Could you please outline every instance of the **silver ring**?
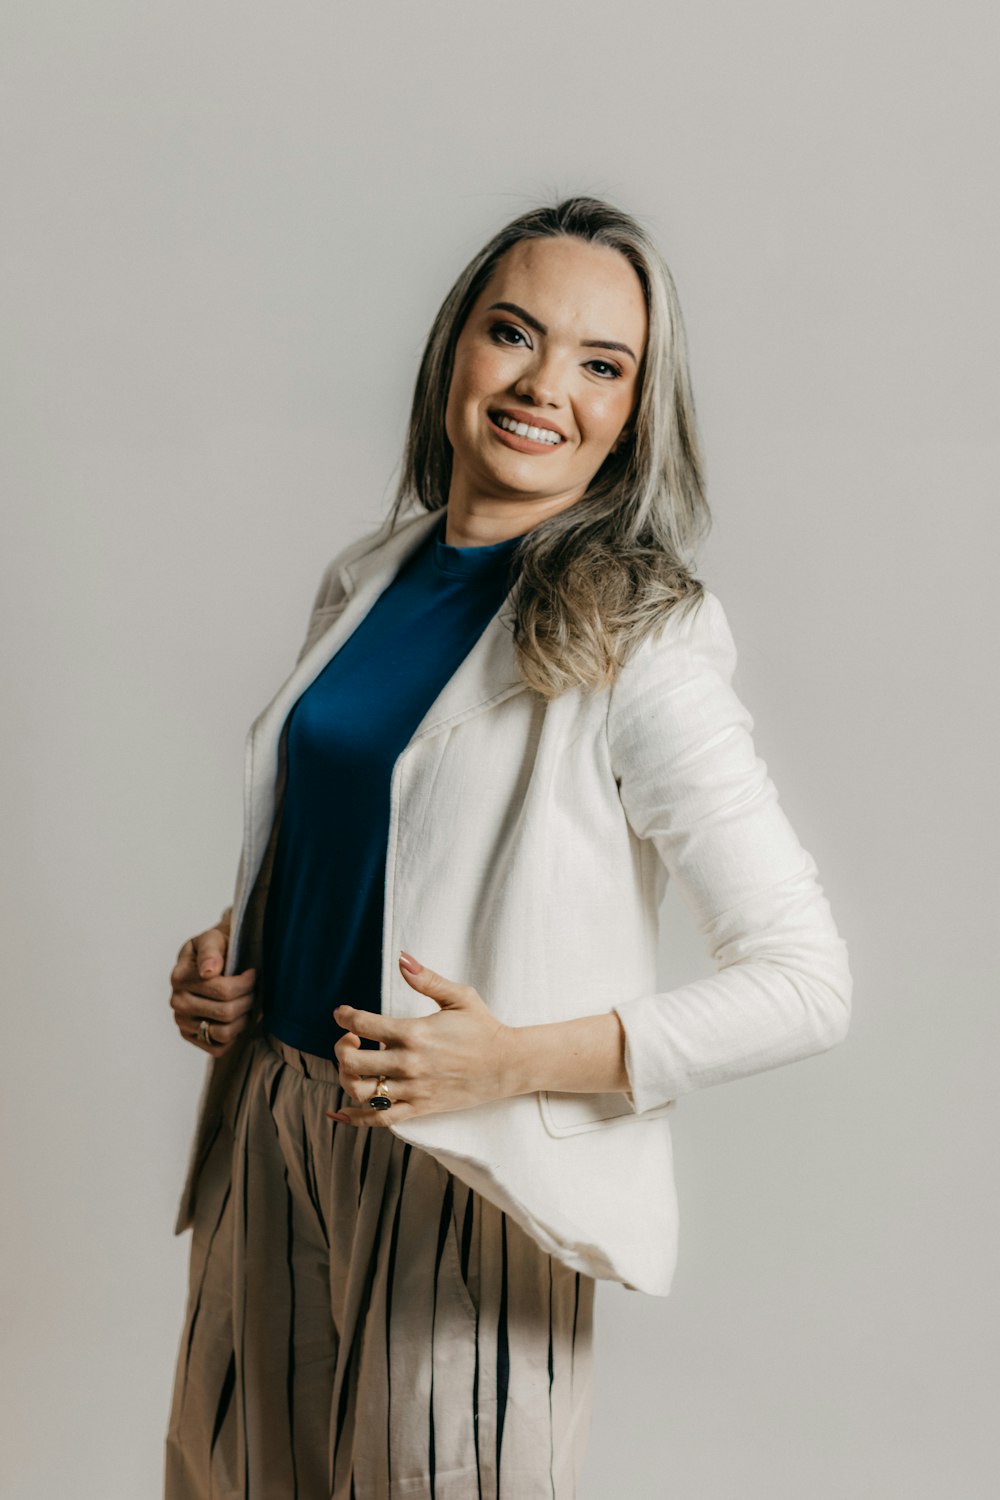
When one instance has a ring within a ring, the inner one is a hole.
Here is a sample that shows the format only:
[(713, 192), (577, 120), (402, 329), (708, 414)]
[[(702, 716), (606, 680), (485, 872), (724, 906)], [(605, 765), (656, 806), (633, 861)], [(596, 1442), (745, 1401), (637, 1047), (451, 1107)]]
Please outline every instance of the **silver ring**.
[(198, 1036), (199, 1041), (203, 1043), (212, 1044), (213, 1040), (211, 1033), (209, 1020), (202, 1018), (199, 1023)]

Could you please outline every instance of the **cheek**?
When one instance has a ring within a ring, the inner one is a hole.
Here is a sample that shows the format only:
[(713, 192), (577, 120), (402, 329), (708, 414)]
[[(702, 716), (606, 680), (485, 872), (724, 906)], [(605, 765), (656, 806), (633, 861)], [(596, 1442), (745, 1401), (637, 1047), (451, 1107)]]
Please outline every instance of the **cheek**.
[(586, 438), (595, 443), (610, 447), (628, 418), (631, 408), (631, 395), (612, 389), (590, 395), (581, 414), (581, 422)]
[(465, 354), (460, 363), (456, 362), (454, 383), (459, 399), (473, 401), (506, 388), (510, 381), (509, 356), (506, 361), (502, 352), (491, 348), (480, 347)]
[(446, 405), (445, 422), (446, 435), (453, 446), (462, 444), (466, 433), (472, 431), (476, 424), (473, 411), (481, 402), (489, 387), (485, 383), (481, 360), (472, 354), (458, 352), (454, 366)]

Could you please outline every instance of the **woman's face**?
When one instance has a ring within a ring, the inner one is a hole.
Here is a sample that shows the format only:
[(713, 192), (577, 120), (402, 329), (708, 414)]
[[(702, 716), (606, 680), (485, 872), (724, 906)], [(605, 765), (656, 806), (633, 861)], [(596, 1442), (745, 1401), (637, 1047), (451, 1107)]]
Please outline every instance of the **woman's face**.
[[(458, 340), (446, 411), (446, 431), (454, 453), (448, 509), (483, 512), (500, 504), (522, 521), (541, 520), (581, 499), (597, 470), (620, 441), (638, 395), (638, 374), (647, 335), (645, 300), (637, 273), (621, 252), (568, 236), (522, 240), (506, 252), (472, 308)], [(536, 430), (526, 434), (503, 429), (504, 421), (527, 424)]]

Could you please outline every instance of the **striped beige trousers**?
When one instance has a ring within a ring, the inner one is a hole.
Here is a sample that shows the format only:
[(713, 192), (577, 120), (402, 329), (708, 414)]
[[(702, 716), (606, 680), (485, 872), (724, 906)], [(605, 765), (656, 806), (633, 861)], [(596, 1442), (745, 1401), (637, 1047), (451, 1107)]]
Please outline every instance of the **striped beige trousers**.
[(165, 1500), (477, 1500), (573, 1500), (579, 1480), (591, 1413), (594, 1281), (549, 1256), (510, 1217), (458, 1180), (429, 1155), (384, 1129), (337, 1124), (324, 1115), (344, 1102), (334, 1058), (315, 1058), (266, 1033), (254, 1037), (201, 1172), (192, 1234), (188, 1304), (179, 1348), (165, 1454)]

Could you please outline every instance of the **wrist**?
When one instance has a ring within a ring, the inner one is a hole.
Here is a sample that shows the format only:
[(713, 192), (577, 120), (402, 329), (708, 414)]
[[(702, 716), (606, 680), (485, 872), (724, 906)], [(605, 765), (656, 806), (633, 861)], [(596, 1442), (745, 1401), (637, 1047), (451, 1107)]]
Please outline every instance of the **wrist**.
[(506, 1027), (501, 1053), (501, 1085), (504, 1098), (543, 1090), (557, 1092), (629, 1092), (630, 1082), (625, 1065), (625, 1036), (617, 1012), (609, 1011), (556, 1022)]
[(500, 1034), (499, 1097), (504, 1098), (513, 1097), (534, 1091), (537, 1086), (531, 1079), (529, 1054), (526, 1045), (528, 1026), (504, 1025)]

